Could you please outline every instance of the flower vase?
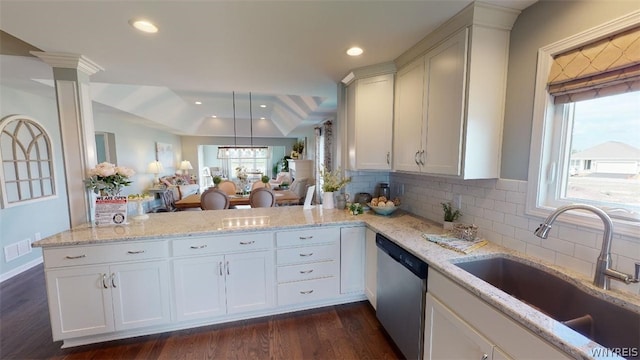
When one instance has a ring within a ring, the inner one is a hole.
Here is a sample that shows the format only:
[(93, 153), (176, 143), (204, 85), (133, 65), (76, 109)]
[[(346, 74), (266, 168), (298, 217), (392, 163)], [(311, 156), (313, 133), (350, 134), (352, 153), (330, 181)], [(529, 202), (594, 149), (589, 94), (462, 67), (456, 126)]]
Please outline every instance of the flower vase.
[(324, 192), (323, 195), (323, 201), (322, 208), (325, 209), (334, 209), (334, 193), (332, 192)]
[(149, 218), (149, 215), (146, 214), (144, 210), (144, 205), (143, 207), (144, 200), (142, 199), (137, 199), (139, 200), (135, 200), (135, 201), (137, 205), (137, 213), (131, 218), (135, 221), (141, 221), (145, 220)]

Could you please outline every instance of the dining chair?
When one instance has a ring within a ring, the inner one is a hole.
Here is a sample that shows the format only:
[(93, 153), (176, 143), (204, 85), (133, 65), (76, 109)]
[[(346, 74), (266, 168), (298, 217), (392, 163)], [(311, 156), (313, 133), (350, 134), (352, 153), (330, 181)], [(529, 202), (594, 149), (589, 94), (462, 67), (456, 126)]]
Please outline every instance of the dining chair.
[(229, 207), (230, 201), (226, 193), (216, 188), (211, 187), (203, 192), (200, 199), (200, 206), (202, 210), (213, 210), (228, 209)]
[(252, 208), (265, 207), (274, 207), (276, 203), (275, 193), (272, 190), (265, 187), (261, 187), (251, 191), (249, 199), (249, 203)]
[(300, 198), (299, 203), (300, 204), (304, 204), (305, 199), (306, 195), (307, 189), (308, 178), (297, 178), (299, 179), (295, 179), (291, 185), (290, 190), (295, 193)]
[(235, 195), (237, 191), (236, 186), (236, 185), (233, 181), (227, 180), (225, 180), (219, 183), (217, 187), (228, 195)]
[(252, 190), (259, 188), (265, 188), (267, 184), (264, 183), (260, 180), (256, 180), (258, 181), (253, 182), (251, 187), (251, 191)]

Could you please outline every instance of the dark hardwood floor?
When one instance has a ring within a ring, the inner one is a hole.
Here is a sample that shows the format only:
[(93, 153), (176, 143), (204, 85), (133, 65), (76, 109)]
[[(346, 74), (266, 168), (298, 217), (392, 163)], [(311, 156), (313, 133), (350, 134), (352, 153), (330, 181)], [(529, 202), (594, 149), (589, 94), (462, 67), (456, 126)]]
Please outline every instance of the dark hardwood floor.
[(0, 284), (0, 359), (397, 359), (403, 357), (383, 331), (371, 306), (366, 302), (361, 302), (261, 318), (108, 342), (67, 349), (60, 349), (61, 342), (53, 342), (51, 335), (43, 269), (41, 265)]

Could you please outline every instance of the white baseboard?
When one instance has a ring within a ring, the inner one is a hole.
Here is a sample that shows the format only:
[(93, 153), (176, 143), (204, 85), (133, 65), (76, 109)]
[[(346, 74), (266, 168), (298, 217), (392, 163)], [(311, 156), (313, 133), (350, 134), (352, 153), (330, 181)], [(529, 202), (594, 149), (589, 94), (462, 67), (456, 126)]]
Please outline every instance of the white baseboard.
[(0, 275), (0, 283), (1, 283), (18, 275), (42, 263), (43, 262), (43, 258), (41, 255), (40, 257), (22, 265), (7, 272)]

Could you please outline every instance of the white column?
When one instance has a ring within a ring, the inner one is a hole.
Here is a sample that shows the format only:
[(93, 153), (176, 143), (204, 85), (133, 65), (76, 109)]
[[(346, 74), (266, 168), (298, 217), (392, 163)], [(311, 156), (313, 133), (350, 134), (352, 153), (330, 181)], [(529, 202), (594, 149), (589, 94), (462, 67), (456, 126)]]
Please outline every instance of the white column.
[(91, 211), (94, 205), (90, 193), (86, 188), (83, 181), (87, 176), (87, 170), (96, 165), (96, 151), (95, 136), (89, 76), (104, 69), (92, 61), (81, 55), (64, 53), (38, 52), (33, 51), (32, 54), (38, 57), (53, 68), (62, 144), (70, 224), (72, 228), (89, 222)]

